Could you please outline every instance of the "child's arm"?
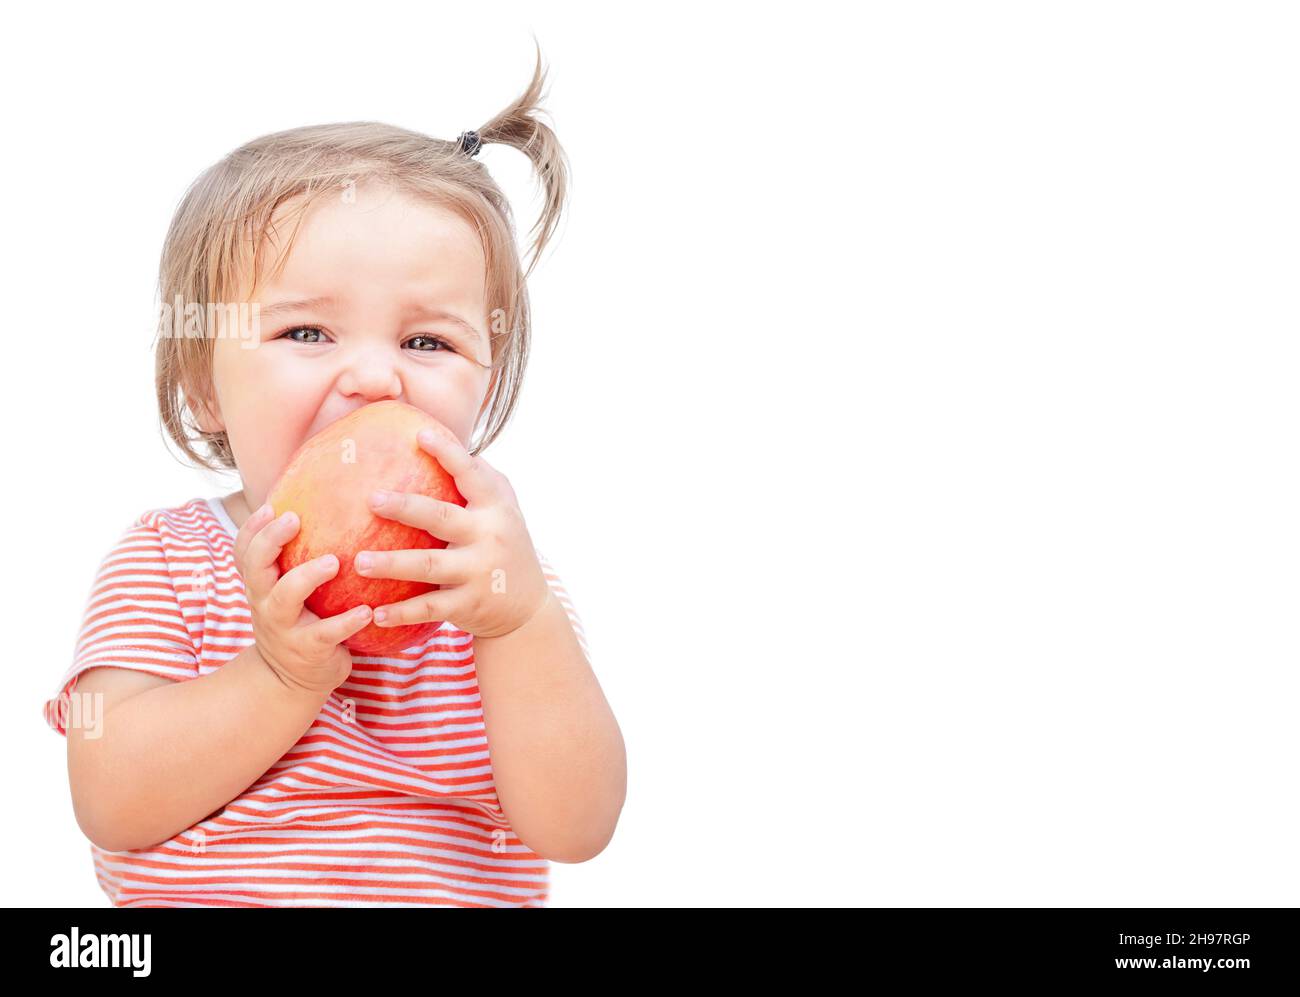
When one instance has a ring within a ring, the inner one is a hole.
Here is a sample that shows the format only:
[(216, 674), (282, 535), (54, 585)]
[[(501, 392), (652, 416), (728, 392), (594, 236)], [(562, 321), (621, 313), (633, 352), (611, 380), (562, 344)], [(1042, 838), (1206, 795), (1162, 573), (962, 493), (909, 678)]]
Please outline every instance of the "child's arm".
[(454, 548), (358, 552), (358, 571), (367, 576), (418, 580), (439, 586), (436, 591), (375, 609), (377, 626), (391, 626), (447, 619), (474, 636), (474, 660), (497, 798), (516, 836), (539, 856), (559, 862), (579, 863), (598, 855), (612, 838), (626, 795), (626, 753), (621, 731), (589, 663), (567, 609), (554, 592), (508, 479), (449, 435), (421, 431), (416, 440), (451, 475), (467, 504), (463, 506), (413, 492), (376, 492), (370, 502), (378, 514), (426, 531)]
[(587, 861), (602, 851), (613, 835), (626, 796), (626, 753), (621, 731), (561, 602), (553, 592), (531, 620), (510, 634), (491, 638), (475, 638), (476, 669), (497, 795), (515, 833), (531, 850), (553, 861), (573, 863)]
[(113, 667), (93, 667), (81, 675), (73, 695), (104, 694), (97, 738), (74, 726), (67, 729), (69, 777), (76, 819), (89, 839), (104, 850), (119, 851), (146, 848), (167, 840), (211, 815), (251, 785), (294, 745), (315, 720), (330, 693), (285, 683), (263, 659), (255, 644), (249, 646), (219, 669), (191, 680), (176, 681)]

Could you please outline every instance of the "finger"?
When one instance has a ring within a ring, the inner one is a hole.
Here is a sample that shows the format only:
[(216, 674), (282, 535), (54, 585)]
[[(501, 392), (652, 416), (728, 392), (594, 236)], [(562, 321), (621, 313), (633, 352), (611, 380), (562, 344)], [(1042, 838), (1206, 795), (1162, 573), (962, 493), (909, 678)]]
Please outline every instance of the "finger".
[(269, 592), (280, 575), (276, 562), (283, 547), (298, 531), (299, 523), (297, 515), (290, 511), (268, 523), (252, 537), (247, 550), (244, 564), (245, 584), (251, 596), (262, 598)]
[(425, 530), (434, 536), (449, 543), (466, 544), (471, 543), (477, 534), (473, 527), (473, 514), (461, 506), (418, 493), (408, 492), (377, 491), (371, 495), (370, 505), (376, 514), (391, 519)]
[(442, 584), (457, 584), (465, 582), (469, 577), (462, 551), (435, 548), (386, 551), (360, 551), (354, 561), (354, 567), (357, 573), (369, 578), (386, 578)]
[(407, 625), (426, 622), (445, 621), (450, 615), (448, 606), (454, 597), (448, 589), (441, 589), (436, 591), (423, 594), (401, 602), (378, 607), (374, 610), (374, 620), (377, 625), (383, 627)]
[(333, 554), (328, 554), (296, 566), (283, 574), (270, 590), (265, 603), (265, 609), (271, 619), (286, 627), (295, 624), (302, 613), (306, 599), (320, 585), (338, 573), (339, 559)]
[(321, 647), (332, 647), (337, 645), (359, 631), (370, 622), (372, 615), (370, 607), (365, 604), (344, 612), (315, 622), (305, 628), (307, 639)]
[(471, 503), (491, 500), (496, 494), (494, 471), (483, 458), (471, 455), (458, 440), (426, 427), (417, 434), (417, 440), (422, 449), (432, 455), (453, 478), (460, 493)]
[(233, 550), (236, 563), (241, 563), (253, 536), (268, 522), (273, 518), (273, 511), (270, 503), (266, 503), (248, 517), (237, 532)]

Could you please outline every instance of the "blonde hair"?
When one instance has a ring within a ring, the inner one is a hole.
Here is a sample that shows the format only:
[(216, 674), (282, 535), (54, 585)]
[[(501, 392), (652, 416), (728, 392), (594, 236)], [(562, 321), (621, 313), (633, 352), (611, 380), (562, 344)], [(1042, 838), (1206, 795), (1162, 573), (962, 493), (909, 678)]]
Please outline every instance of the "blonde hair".
[[(558, 223), (569, 182), (568, 161), (552, 129), (538, 119), (545, 75), (539, 47), (533, 78), (521, 96), (476, 131), (482, 144), (496, 143), (514, 147), (530, 157), (546, 200), (536, 224), (528, 270), (521, 270), (510, 204), (483, 164), (466, 153), (457, 140), (445, 140), (379, 122), (351, 122), (301, 127), (262, 136), (234, 150), (199, 176), (188, 188), (172, 219), (161, 254), (158, 291), (164, 312), (173, 300), (196, 305), (196, 324), (236, 295), (251, 241), (253, 280), (256, 284), (270, 220), (282, 203), (297, 198), (289, 216), (297, 220), (271, 277), (283, 268), (308, 208), (346, 186), (374, 179), (447, 208), (466, 220), (479, 234), (487, 265), (486, 287), (492, 374), (484, 434), (470, 450), (477, 455), (499, 435), (515, 409), (529, 352), (530, 316), (526, 281)], [(200, 407), (211, 412), (214, 331), (204, 328), (201, 336), (162, 334), (162, 322), (155, 349), (156, 391), (162, 428), (190, 462), (213, 471), (237, 468), (225, 432), (204, 432), (194, 418)]]

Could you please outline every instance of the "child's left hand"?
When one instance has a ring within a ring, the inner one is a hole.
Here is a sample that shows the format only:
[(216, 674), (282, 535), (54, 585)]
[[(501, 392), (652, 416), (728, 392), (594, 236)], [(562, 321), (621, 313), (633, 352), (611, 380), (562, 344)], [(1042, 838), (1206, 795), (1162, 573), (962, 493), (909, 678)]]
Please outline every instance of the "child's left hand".
[[(439, 589), (405, 601), (375, 608), (374, 622), (381, 627), (450, 620), (459, 628), (479, 637), (503, 636), (526, 624), (552, 597), (509, 480), (480, 457), (471, 456), (460, 443), (424, 430), (417, 439), (422, 449), (431, 454), (452, 477), (468, 504), (464, 507), (412, 492), (387, 492), (379, 505), (371, 498), (370, 507), (376, 514), (424, 530), (449, 543), (446, 548), (359, 552), (353, 565), (363, 577), (402, 579), (438, 584)], [(370, 567), (363, 567), (363, 558), (370, 558)]]

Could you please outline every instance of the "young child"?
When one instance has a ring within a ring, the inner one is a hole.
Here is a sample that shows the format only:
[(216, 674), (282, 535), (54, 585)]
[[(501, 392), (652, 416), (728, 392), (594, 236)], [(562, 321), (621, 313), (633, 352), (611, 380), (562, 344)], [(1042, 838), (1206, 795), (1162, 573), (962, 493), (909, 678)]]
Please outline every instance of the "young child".
[[(242, 490), (146, 511), (126, 529), (95, 577), (71, 666), (44, 710), (45, 721), (66, 737), (74, 813), (90, 841), (98, 881), (115, 906), (545, 906), (550, 861), (581, 862), (599, 853), (611, 837), (625, 797), (625, 755), (621, 733), (588, 662), (580, 620), (549, 562), (532, 543), (509, 481), (477, 454), (498, 435), (515, 407), (530, 341), (526, 278), (554, 229), (565, 194), (568, 166), (552, 131), (534, 117), (544, 77), (539, 54), (532, 81), (522, 97), (482, 128), (448, 141), (369, 121), (299, 128), (255, 139), (211, 167), (191, 186), (172, 220), (160, 262), (161, 301), (183, 305), (185, 335), (159, 328), (156, 389), (164, 428), (187, 457), (205, 468), (237, 470)], [(318, 619), (302, 603), (340, 567), (331, 555), (279, 573), (276, 556), (301, 525), (292, 516), (270, 521), (267, 494), (292, 453), (309, 437), (365, 404), (399, 399), (436, 417), (461, 440), (420, 442), (456, 480), (464, 508), (400, 491), (372, 502), (374, 513), (424, 529), (448, 543), (444, 550), (376, 553), (361, 574), (438, 583), (427, 597)], [(509, 203), (475, 155), (489, 141), (512, 146), (530, 156), (545, 190), (529, 270), (521, 271)], [(379, 626), (446, 620), (432, 637), (392, 655), (351, 655), (342, 642), (372, 621)], [(255, 329), (231, 334), (232, 303), (257, 304)], [(482, 419), (487, 429), (473, 450), (463, 446)]]

